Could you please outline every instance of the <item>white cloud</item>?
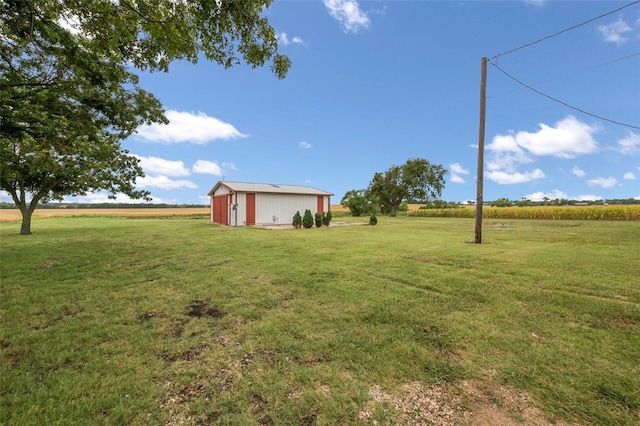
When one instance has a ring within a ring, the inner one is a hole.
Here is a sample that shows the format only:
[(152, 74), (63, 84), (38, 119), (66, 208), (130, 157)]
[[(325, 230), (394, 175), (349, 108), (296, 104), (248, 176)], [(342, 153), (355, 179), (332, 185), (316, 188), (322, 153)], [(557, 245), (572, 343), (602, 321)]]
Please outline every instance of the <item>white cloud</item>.
[(579, 155), (592, 153), (597, 151), (598, 147), (593, 135), (597, 129), (582, 122), (572, 116), (569, 116), (564, 119), (557, 122), (554, 128), (543, 123), (539, 124), (540, 130), (534, 133), (523, 131), (516, 133), (515, 138), (517, 145), (538, 156), (552, 156), (562, 158), (573, 158)]
[(502, 184), (514, 184), (528, 182), (534, 180), (545, 178), (546, 176), (540, 169), (536, 169), (532, 172), (518, 173), (520, 172), (509, 173), (501, 171), (493, 171), (486, 173), (486, 177), (491, 180), (497, 183)]
[(9, 193), (5, 191), (0, 191), (0, 202), (14, 203), (13, 199)]
[(289, 45), (290, 43), (288, 36), (286, 32), (282, 32), (277, 36), (279, 41), (285, 46)]
[(602, 199), (602, 197), (595, 195), (586, 195), (570, 196), (562, 190), (554, 189), (553, 191), (545, 193), (543, 192), (538, 192), (531, 194), (525, 196), (526, 199), (533, 201), (544, 201), (545, 197), (551, 200), (559, 200), (566, 199), (564, 200), (587, 201), (593, 201)]
[(70, 32), (73, 36), (78, 36), (82, 34), (83, 30), (82, 26), (79, 20), (78, 16), (68, 13), (66, 14), (62, 14), (59, 18), (57, 22), (62, 28)]
[[(116, 194), (114, 199), (110, 199), (107, 192), (100, 191), (98, 192), (88, 193), (83, 196), (67, 196), (63, 197), (63, 203), (89, 203), (93, 204), (104, 203), (119, 203), (134, 204), (147, 203), (147, 201), (143, 199), (132, 199), (123, 194)], [(0, 202), (4, 202), (13, 203), (13, 200), (9, 194), (4, 191), (0, 191)], [(168, 201), (152, 196), (151, 203), (162, 203), (175, 204), (176, 200)], [(52, 201), (48, 204), (56, 204), (58, 201)], [(30, 202), (32, 198), (28, 197), (28, 202)], [(138, 178), (139, 181), (142, 178)]]
[(593, 195), (580, 195), (578, 196), (570, 197), (570, 199), (578, 201), (592, 201), (601, 200), (602, 198), (601, 196)]
[(606, 25), (599, 25), (598, 28), (603, 37), (605, 42), (611, 42), (621, 44), (629, 39), (623, 35), (626, 33), (632, 31), (632, 29), (621, 17), (618, 20), (610, 24)]
[(525, 2), (534, 6), (541, 7), (542, 7), (547, 4), (547, 0), (525, 0)]
[[(69, 203), (89, 203), (93, 204), (104, 203), (112, 203), (133, 204), (148, 203), (143, 199), (132, 199), (123, 194), (117, 194), (115, 199), (108, 198), (108, 193), (100, 191), (100, 192), (89, 193), (83, 196), (64, 197), (62, 202)], [(152, 197), (151, 203), (156, 204), (164, 203), (169, 204), (175, 204), (177, 200), (167, 200), (156, 197)]]
[(574, 175), (580, 178), (584, 177), (586, 174), (586, 172), (585, 172), (578, 167), (576, 166), (574, 166), (571, 170)]
[(498, 152), (522, 152), (516, 141), (515, 137), (511, 135), (496, 135), (493, 139), (491, 143), (486, 146), (487, 150)]
[(545, 197), (551, 200), (562, 199), (569, 199), (566, 193), (555, 188), (553, 191), (546, 193), (542, 192), (538, 192), (531, 194), (525, 196), (526, 199), (533, 201), (544, 201)]
[(309, 149), (313, 146), (311, 144), (305, 141), (303, 141), (299, 143), (299, 147), (303, 149)]
[(491, 156), (487, 161), (487, 168), (491, 171), (499, 171), (503, 170), (509, 172), (515, 172), (519, 164), (524, 164), (529, 163), (533, 160), (527, 155), (525, 151), (518, 146), (516, 138), (512, 135), (496, 135), (486, 149), (491, 152)]
[(465, 183), (464, 177), (460, 176), (461, 175), (467, 175), (471, 173), (468, 170), (463, 168), (463, 166), (458, 163), (454, 163), (449, 165), (451, 174), (451, 182), (456, 183)]
[(197, 160), (192, 167), (192, 171), (195, 173), (208, 174), (216, 176), (222, 176), (223, 173), (222, 170), (218, 164), (214, 162), (203, 160)]
[(188, 176), (190, 173), (182, 161), (173, 161), (155, 157), (145, 157), (133, 155), (140, 160), (140, 165), (146, 174), (159, 174), (169, 176)]
[(301, 37), (297, 36), (294, 36), (294, 37), (290, 39), (286, 32), (282, 32), (277, 35), (278, 39), (282, 44), (282, 45), (287, 46), (292, 43), (301, 45), (306, 46), (306, 44)]
[(234, 126), (200, 112), (196, 114), (187, 112), (181, 112), (173, 110), (168, 110), (165, 114), (170, 123), (167, 125), (155, 123), (151, 125), (146, 125), (140, 126), (137, 130), (138, 135), (142, 138), (152, 142), (158, 142), (167, 144), (189, 142), (199, 144), (204, 144), (217, 139), (229, 139), (247, 136), (238, 131)]
[(155, 188), (167, 190), (182, 188), (189, 188), (193, 189), (198, 187), (196, 184), (188, 180), (172, 180), (168, 177), (163, 175), (157, 176), (147, 176), (140, 178), (136, 179), (136, 187), (141, 188)]
[(222, 165), (224, 167), (227, 169), (232, 170), (238, 170), (238, 169), (235, 164), (231, 162), (227, 163), (228, 162), (223, 162)]
[(471, 173), (466, 169), (465, 169), (458, 163), (452, 163), (454, 164), (450, 164), (451, 172), (457, 174), (462, 174), (467, 175)]
[(586, 182), (590, 186), (597, 186), (603, 188), (608, 188), (612, 187), (618, 183), (618, 182), (615, 178), (611, 177), (606, 178), (602, 177), (598, 177), (598, 178), (591, 179)]
[(360, 10), (359, 3), (355, 0), (324, 0), (324, 4), (331, 16), (339, 21), (345, 32), (357, 33), (359, 31), (363, 29), (367, 29), (370, 23), (370, 20), (366, 13)]
[(636, 175), (635, 177), (634, 173), (629, 171), (624, 174), (623, 179), (628, 180), (636, 180)]
[(618, 141), (618, 151), (623, 154), (632, 155), (640, 153), (640, 134), (632, 133), (634, 132), (629, 132), (629, 135), (622, 139)]
[[(498, 133), (486, 147), (490, 154), (486, 164), (489, 171), (486, 175), (489, 179), (501, 184), (509, 184), (527, 182), (547, 177), (539, 168), (529, 172), (519, 172), (518, 167), (523, 164), (530, 163), (534, 160), (534, 156), (551, 156), (568, 159), (583, 154), (591, 153), (598, 150), (597, 144), (593, 138), (596, 128), (581, 122), (572, 116), (559, 121), (553, 126), (540, 124), (540, 130), (533, 132), (519, 131), (504, 135)], [(575, 166), (572, 171), (577, 175), (583, 172)]]

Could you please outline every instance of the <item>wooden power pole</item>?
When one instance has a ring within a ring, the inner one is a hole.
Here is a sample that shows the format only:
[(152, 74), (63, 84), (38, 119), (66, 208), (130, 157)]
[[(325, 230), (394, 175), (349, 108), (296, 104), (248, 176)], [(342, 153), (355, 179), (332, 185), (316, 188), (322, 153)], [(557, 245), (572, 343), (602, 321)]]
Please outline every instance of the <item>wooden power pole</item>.
[(475, 244), (482, 244), (482, 228), (483, 194), (484, 145), (485, 131), (486, 92), (487, 66), (487, 57), (481, 57), (481, 75), (480, 98), (480, 111), (479, 126), (478, 149), (477, 172), (477, 185), (476, 208), (475, 237)]

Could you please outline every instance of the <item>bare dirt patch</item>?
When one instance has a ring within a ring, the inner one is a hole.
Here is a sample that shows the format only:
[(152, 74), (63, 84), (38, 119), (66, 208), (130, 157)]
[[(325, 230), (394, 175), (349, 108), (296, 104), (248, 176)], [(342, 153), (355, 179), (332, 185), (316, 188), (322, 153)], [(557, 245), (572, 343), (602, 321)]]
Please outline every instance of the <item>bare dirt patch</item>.
[(370, 389), (369, 394), (371, 398), (359, 415), (360, 419), (368, 423), (375, 424), (379, 423), (374, 419), (376, 410), (392, 410), (394, 413), (385, 413), (405, 424), (420, 426), (426, 425), (445, 426), (465, 425), (472, 426), (492, 426), (496, 425), (507, 426), (569, 426), (568, 422), (550, 422), (539, 409), (533, 405), (531, 398), (522, 392), (479, 381), (465, 381), (457, 388), (442, 385), (424, 386), (419, 382), (411, 382), (401, 386), (394, 392), (388, 393), (375, 386)]
[(533, 425), (540, 426), (569, 426), (570, 424), (562, 421), (554, 422), (549, 421), (539, 409), (533, 405), (531, 399), (527, 394), (511, 389), (477, 381), (468, 381), (463, 383), (463, 394), (467, 402), (469, 409), (464, 412), (464, 424), (479, 426), (491, 426), (495, 425), (512, 426)]
[(195, 300), (191, 302), (188, 308), (187, 315), (191, 317), (201, 317), (222, 318), (226, 313), (215, 307), (209, 307), (209, 300)]

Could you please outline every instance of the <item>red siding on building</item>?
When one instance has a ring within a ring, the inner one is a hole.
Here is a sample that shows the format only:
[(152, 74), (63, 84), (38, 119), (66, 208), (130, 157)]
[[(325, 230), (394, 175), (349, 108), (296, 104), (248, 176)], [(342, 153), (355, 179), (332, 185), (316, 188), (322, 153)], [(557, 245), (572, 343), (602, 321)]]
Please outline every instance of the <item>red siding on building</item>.
[(213, 197), (213, 222), (224, 225), (228, 225), (227, 204), (227, 194)]
[(320, 195), (318, 195), (317, 198), (317, 212), (321, 214), (324, 213), (324, 196)]
[(246, 225), (255, 225), (256, 221), (256, 210), (255, 199), (256, 193), (246, 193)]

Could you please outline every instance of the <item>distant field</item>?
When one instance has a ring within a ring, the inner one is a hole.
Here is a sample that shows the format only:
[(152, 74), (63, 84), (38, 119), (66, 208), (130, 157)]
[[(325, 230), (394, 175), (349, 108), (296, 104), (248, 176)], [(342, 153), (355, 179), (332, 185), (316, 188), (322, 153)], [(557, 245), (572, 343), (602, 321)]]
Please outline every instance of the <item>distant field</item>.
[[(32, 218), (41, 218), (64, 217), (75, 216), (79, 217), (88, 216), (109, 216), (132, 217), (157, 217), (180, 216), (209, 215), (209, 208), (181, 208), (146, 208), (102, 209), (36, 209)], [(19, 209), (0, 209), (0, 222), (8, 222), (21, 221), (22, 217)]]
[[(341, 226), (294, 230), (216, 227), (205, 217), (168, 218), (164, 208), (151, 217), (121, 218), (89, 215), (36, 220), (33, 235), (19, 236), (17, 223), (0, 223), (0, 424), (13, 425), (209, 425), (498, 425), (502, 426), (603, 425), (637, 426), (640, 422), (640, 222), (627, 221), (485, 220), (482, 245), (472, 244), (475, 220), (462, 218), (380, 217), (377, 226)], [(339, 220), (366, 224), (369, 218), (344, 216)]]
[[(483, 212), (484, 218), (523, 219), (573, 219), (640, 220), (640, 205), (613, 206), (571, 206), (559, 207), (549, 206), (527, 207), (484, 207)], [(208, 207), (196, 208), (178, 208), (147, 208), (93, 209), (37, 209), (34, 213), (33, 218), (101, 216), (134, 217), (161, 217), (197, 216), (208, 215), (210, 212)], [(457, 209), (440, 209), (426, 210), (418, 209), (424, 204), (408, 204), (409, 215), (413, 216), (434, 217), (463, 217), (470, 218), (475, 216), (475, 206), (464, 205)], [(21, 215), (18, 209), (0, 209), (0, 222), (15, 222), (21, 220)], [(339, 204), (332, 204), (330, 207), (332, 212), (341, 214), (348, 213), (348, 209)]]
[[(103, 216), (136, 217), (156, 217), (179, 216), (208, 215), (210, 211), (208, 207), (200, 208), (135, 208), (113, 209), (36, 209), (32, 218), (41, 218), (62, 217), (75, 216), (79, 217), (86, 216)], [(17, 209), (0, 209), (0, 222), (9, 222), (22, 221), (21, 212)], [(335, 212), (343, 212), (348, 210), (339, 204), (331, 205), (331, 210)]]
[[(208, 215), (210, 212), (208, 207), (202, 208), (140, 208), (108, 209), (36, 209), (33, 216), (35, 218), (45, 218), (71, 216), (118, 216), (133, 217), (137, 216), (144, 217), (179, 216)], [(19, 209), (0, 209), (0, 222), (12, 222), (21, 220), (21, 215)], [(339, 204), (332, 204), (330, 207), (332, 212), (348, 212), (348, 209)], [(410, 204), (409, 209), (416, 209), (422, 204)]]
[[(640, 205), (604, 205), (582, 206), (563, 206), (487, 207), (483, 207), (483, 218), (492, 219), (532, 219), (555, 220), (607, 220), (640, 221)], [(410, 209), (408, 215), (414, 217), (449, 217), (468, 218), (475, 217), (475, 208), (464, 207), (464, 208), (430, 209)]]

